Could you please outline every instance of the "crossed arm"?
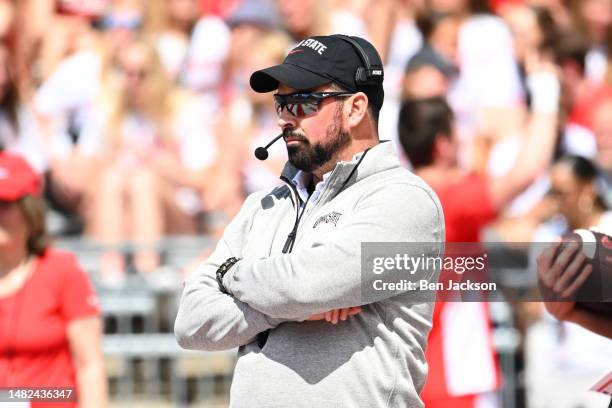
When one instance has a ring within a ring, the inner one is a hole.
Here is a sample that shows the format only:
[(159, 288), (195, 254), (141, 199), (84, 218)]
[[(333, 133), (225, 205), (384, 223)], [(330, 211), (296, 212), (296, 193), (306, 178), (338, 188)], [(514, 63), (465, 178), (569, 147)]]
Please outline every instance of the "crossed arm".
[(213, 351), (231, 349), (248, 343), (254, 340), (258, 333), (271, 329), (286, 320), (280, 319), (274, 319), (254, 309), (247, 304), (233, 297), (221, 292), (215, 277), (216, 270), (228, 257), (240, 255), (231, 250), (231, 239), (224, 236), (211, 256), (186, 281), (179, 308), (174, 330), (178, 343), (183, 347), (189, 349), (197, 349)]
[[(175, 325), (175, 333), (178, 342), (182, 347), (190, 349), (201, 349), (210, 351), (230, 349), (252, 342), (259, 333), (275, 327), (279, 324), (292, 319), (276, 319), (254, 309), (246, 303), (221, 292), (215, 277), (215, 272), (219, 265), (229, 257), (232, 252), (226, 239), (222, 239), (209, 259), (190, 277), (186, 283)], [(344, 320), (349, 316), (360, 312), (360, 307), (330, 311), (312, 316), (307, 320), (326, 320), (335, 324), (339, 319)]]
[[(213, 254), (186, 283), (175, 325), (175, 334), (180, 345), (186, 348), (216, 350), (233, 348), (253, 341), (257, 334), (287, 321), (298, 321), (326, 319), (335, 322), (359, 311), (357, 307), (364, 304), (361, 294), (362, 275), (360, 254), (362, 241), (382, 242), (386, 241), (441, 242), (444, 233), (442, 215), (429, 193), (417, 187), (398, 185), (393, 187), (396, 200), (388, 201), (386, 194), (372, 194), (363, 200), (347, 222), (325, 238), (290, 253), (257, 260), (244, 259), (233, 266), (224, 278), (224, 285), (232, 296), (220, 292), (215, 277), (215, 270), (230, 256), (241, 257), (241, 252), (232, 248), (241, 248), (244, 237), (249, 235), (251, 218), (241, 213), (254, 202), (247, 202), (237, 217), (229, 226)], [(380, 292), (380, 299), (369, 299), (368, 303), (393, 296), (398, 293)], [(246, 201), (257, 199), (252, 196)]]

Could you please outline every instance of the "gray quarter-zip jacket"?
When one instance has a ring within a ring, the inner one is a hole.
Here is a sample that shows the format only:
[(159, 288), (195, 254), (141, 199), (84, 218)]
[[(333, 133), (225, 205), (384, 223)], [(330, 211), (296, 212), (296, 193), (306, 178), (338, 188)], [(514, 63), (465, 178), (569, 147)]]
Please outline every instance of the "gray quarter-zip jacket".
[[(338, 162), (315, 201), (309, 204), (300, 218), (292, 251), (284, 254), (283, 249), (300, 213), (299, 197), (291, 181), (297, 170), (287, 164), (282, 177), (288, 184), (268, 192), (254, 193), (247, 198), (240, 212), (227, 227), (214, 252), (186, 281), (175, 325), (175, 336), (182, 347), (200, 350), (221, 350), (239, 347), (229, 404), (236, 408), (286, 407), (423, 407), (419, 393), (425, 381), (427, 370), (424, 352), (432, 320), (434, 294), (419, 294), (414, 291), (382, 291), (365, 300), (361, 292), (362, 284), (369, 285), (376, 275), (361, 272), (361, 242), (395, 242), (440, 243), (444, 242), (444, 223), (442, 210), (436, 195), (422, 180), (400, 165), (392, 141), (377, 145), (351, 162)], [(323, 321), (304, 321), (314, 314), (360, 305), (362, 312), (334, 325)], [(216, 269), (229, 257), (241, 258), (224, 277), (224, 285), (230, 294), (221, 293), (215, 278)], [(264, 344), (260, 333), (268, 331), (268, 337)], [(444, 248), (439, 244), (434, 255), (440, 255)]]

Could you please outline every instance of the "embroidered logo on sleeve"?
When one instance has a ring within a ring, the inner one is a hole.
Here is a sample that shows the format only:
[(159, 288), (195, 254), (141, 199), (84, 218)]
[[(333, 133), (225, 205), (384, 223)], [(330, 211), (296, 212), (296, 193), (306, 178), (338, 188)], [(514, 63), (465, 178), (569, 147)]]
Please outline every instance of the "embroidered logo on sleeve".
[(314, 223), (313, 228), (316, 228), (320, 223), (330, 224), (330, 223), (336, 226), (339, 219), (342, 214), (337, 212), (333, 212), (322, 216)]

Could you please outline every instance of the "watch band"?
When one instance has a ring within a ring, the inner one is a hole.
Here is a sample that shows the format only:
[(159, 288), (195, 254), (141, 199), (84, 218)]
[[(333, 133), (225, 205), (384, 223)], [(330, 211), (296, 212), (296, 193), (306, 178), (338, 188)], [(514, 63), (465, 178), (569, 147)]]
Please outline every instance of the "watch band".
[(224, 275), (228, 272), (231, 267), (240, 260), (240, 258), (230, 257), (224, 263), (220, 265), (216, 272), (216, 279), (218, 283), (220, 291), (228, 295), (230, 293), (226, 289), (223, 284), (223, 279)]

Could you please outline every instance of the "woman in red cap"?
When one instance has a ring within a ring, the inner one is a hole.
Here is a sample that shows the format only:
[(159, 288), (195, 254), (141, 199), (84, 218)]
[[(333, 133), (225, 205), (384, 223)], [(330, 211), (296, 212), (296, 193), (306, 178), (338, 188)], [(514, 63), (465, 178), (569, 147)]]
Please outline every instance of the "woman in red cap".
[[(102, 326), (97, 298), (86, 274), (79, 266), (73, 255), (48, 248), (49, 240), (45, 230), (45, 206), (40, 194), (40, 180), (34, 171), (22, 158), (0, 152), (0, 401), (17, 401), (18, 397), (29, 397), (31, 407), (51, 406), (55, 408), (81, 406), (106, 406), (106, 384), (101, 345)], [(59, 388), (70, 389), (62, 392)]]

